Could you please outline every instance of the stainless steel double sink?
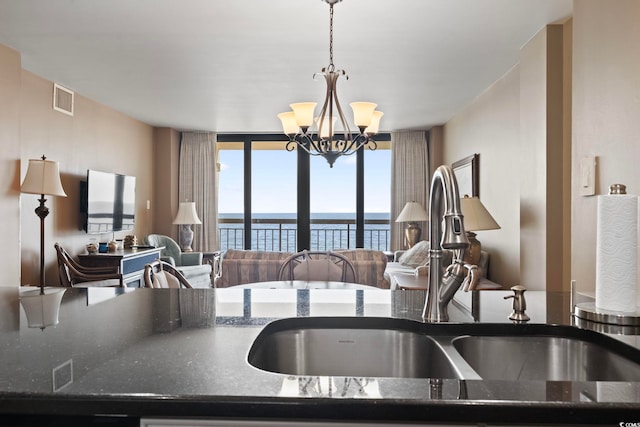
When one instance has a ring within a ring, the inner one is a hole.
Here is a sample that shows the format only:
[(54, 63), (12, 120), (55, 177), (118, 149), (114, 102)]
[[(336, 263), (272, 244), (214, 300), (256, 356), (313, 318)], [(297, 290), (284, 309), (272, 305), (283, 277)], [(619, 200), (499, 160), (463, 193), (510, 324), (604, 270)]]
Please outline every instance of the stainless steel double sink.
[(614, 381), (640, 382), (640, 351), (619, 341), (599, 333), (568, 326), (530, 324), (429, 324), (403, 319), (360, 317), (309, 317), (277, 320), (267, 325), (256, 338), (248, 354), (248, 362), (257, 369), (282, 374), (308, 376), (380, 377), (399, 378), (430, 378), (478, 380)]

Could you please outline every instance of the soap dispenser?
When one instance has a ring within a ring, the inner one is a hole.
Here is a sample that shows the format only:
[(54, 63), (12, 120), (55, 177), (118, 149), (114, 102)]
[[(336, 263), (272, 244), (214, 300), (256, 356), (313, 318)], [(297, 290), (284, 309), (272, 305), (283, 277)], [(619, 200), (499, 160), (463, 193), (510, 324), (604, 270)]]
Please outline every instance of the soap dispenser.
[(510, 288), (514, 293), (514, 295), (505, 296), (504, 299), (513, 298), (513, 310), (508, 319), (518, 322), (526, 322), (530, 320), (529, 316), (525, 313), (526, 307), (526, 303), (524, 295), (526, 288), (520, 285), (516, 285)]

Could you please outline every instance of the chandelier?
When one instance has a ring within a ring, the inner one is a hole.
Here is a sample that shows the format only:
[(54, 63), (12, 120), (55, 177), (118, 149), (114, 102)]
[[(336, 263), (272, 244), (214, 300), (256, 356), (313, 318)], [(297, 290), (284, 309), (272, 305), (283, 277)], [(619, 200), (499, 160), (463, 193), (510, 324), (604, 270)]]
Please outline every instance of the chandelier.
[[(319, 115), (315, 117), (314, 113), (317, 102), (304, 102), (289, 104), (293, 111), (277, 114), (281, 121), (284, 133), (288, 136), (289, 141), (286, 145), (287, 151), (291, 151), (298, 147), (303, 149), (311, 155), (325, 157), (331, 168), (339, 156), (354, 154), (358, 149), (365, 146), (372, 150), (376, 149), (377, 145), (372, 136), (378, 133), (379, 123), (383, 113), (375, 110), (377, 104), (370, 102), (353, 102), (349, 105), (353, 108), (354, 124), (359, 129), (357, 133), (352, 133), (337, 96), (336, 85), (339, 76), (349, 77), (344, 70), (336, 70), (333, 60), (333, 27), (334, 5), (343, 0), (323, 0), (330, 6), (329, 59), (329, 65), (320, 72), (314, 74), (314, 79), (321, 74), (325, 79), (327, 85), (325, 99)], [(335, 125), (339, 121), (337, 129)]]

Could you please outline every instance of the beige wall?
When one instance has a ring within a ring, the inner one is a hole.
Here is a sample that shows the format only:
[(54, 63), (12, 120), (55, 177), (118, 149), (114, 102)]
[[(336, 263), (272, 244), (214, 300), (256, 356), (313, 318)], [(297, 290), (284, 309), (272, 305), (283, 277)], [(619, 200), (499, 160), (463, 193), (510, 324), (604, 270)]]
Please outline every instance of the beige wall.
[[(52, 110), (53, 83), (20, 68), (20, 54), (0, 45), (0, 83), (2, 87), (3, 108), (0, 112), (0, 140), (2, 146), (1, 158), (4, 165), (0, 174), (5, 190), (1, 197), (0, 210), (3, 241), (0, 257), (3, 263), (1, 284), (38, 284), (40, 239), (39, 220), (34, 211), (38, 204), (38, 196), (19, 193), (20, 184), (25, 175), (29, 158), (38, 158), (44, 154), (50, 159), (60, 162), (61, 180), (68, 197), (48, 197), (47, 204), (51, 212), (45, 221), (46, 283), (57, 284), (56, 256), (53, 244), (58, 241), (73, 255), (82, 251), (90, 236), (82, 230), (79, 209), (79, 181), (86, 178), (86, 169), (95, 169), (136, 176), (136, 234), (140, 236), (148, 234), (153, 226), (151, 214), (146, 209), (146, 200), (152, 200), (153, 128), (75, 93), (75, 113), (73, 117)], [(102, 240), (111, 240), (112, 234), (97, 236)], [(116, 238), (122, 238), (125, 233), (116, 233)]]
[[(627, 193), (640, 196), (640, 2), (636, 0), (582, 0), (574, 2), (573, 65), (573, 143), (572, 164), (573, 176), (578, 177), (579, 161), (586, 156), (598, 156), (596, 194), (606, 194), (608, 186), (615, 183), (627, 184)], [(572, 274), (580, 291), (595, 291), (596, 225), (596, 210), (597, 198), (578, 196), (578, 181), (574, 179), (572, 203)]]
[(0, 246), (0, 255), (1, 269), (0, 286), (17, 286), (20, 282), (20, 250), (20, 229), (19, 225), (20, 207), (20, 195), (19, 191), (20, 181), (20, 150), (19, 141), (20, 135), (19, 122), (20, 100), (21, 62), (20, 54), (0, 44), (0, 100), (0, 157), (0, 234), (4, 243)]
[(568, 214), (563, 208), (569, 203), (570, 175), (569, 139), (565, 129), (570, 123), (568, 105), (564, 101), (566, 93), (563, 86), (570, 85), (570, 74), (565, 74), (566, 56), (570, 57), (570, 46), (564, 43), (565, 26), (557, 24), (544, 28), (522, 48), (518, 64), (445, 125), (444, 161), (450, 163), (474, 153), (480, 153), (480, 198), (499, 224), (502, 229), (478, 232), (478, 238), (491, 254), (490, 278), (506, 287), (521, 283), (529, 289), (560, 290), (564, 284), (569, 285), (569, 239)]
[(506, 287), (519, 283), (520, 252), (519, 203), (520, 188), (518, 179), (513, 179), (519, 175), (519, 163), (508, 159), (518, 159), (520, 154), (519, 137), (519, 70), (517, 66), (496, 82), (471, 104), (444, 126), (444, 163), (448, 164), (476, 153), (480, 154), (479, 161), (480, 183), (479, 196), (483, 203), (501, 227), (501, 230), (479, 231), (477, 237), (484, 249), (491, 253), (490, 268), (489, 274), (490, 278)]
[(520, 141), (521, 145), (520, 166), (520, 228), (521, 232), (520, 249), (520, 281), (530, 289), (544, 289), (558, 291), (569, 288), (569, 245), (563, 244), (570, 234), (565, 229), (565, 217), (570, 215), (564, 208), (564, 200), (570, 200), (570, 176), (564, 172), (570, 170), (570, 158), (565, 147), (570, 147), (570, 140), (565, 138), (564, 127), (570, 119), (566, 115), (563, 86), (571, 84), (570, 76), (564, 75), (565, 56), (570, 57), (571, 51), (565, 51), (563, 24), (548, 25), (521, 49), (520, 62)]

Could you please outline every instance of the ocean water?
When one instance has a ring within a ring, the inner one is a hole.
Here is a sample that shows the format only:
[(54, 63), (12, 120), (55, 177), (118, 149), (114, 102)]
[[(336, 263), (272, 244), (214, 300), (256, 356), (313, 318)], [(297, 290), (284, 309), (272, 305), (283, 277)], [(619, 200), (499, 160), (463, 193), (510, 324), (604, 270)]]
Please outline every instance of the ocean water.
[[(355, 248), (355, 213), (311, 213), (311, 250), (326, 250), (349, 249)], [(253, 219), (259, 221), (280, 220), (284, 219), (293, 222), (289, 224), (273, 223), (254, 223), (252, 229), (252, 249), (256, 250), (279, 251), (295, 252), (297, 234), (295, 221), (296, 213), (253, 213)], [(369, 220), (382, 220), (387, 222), (382, 224), (365, 224), (364, 247), (368, 249), (388, 250), (390, 245), (389, 238), (389, 213), (365, 213), (365, 222)], [(222, 249), (242, 249), (244, 238), (243, 224), (240, 222), (231, 224), (223, 223), (219, 225)], [(218, 215), (222, 219), (231, 219), (241, 221), (243, 217), (243, 213), (222, 213)], [(349, 220), (354, 222), (349, 224), (333, 224), (329, 222)], [(318, 222), (326, 219), (327, 223)]]

